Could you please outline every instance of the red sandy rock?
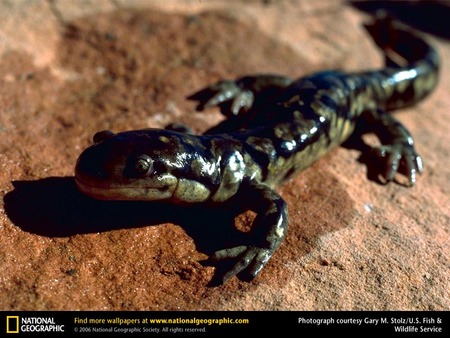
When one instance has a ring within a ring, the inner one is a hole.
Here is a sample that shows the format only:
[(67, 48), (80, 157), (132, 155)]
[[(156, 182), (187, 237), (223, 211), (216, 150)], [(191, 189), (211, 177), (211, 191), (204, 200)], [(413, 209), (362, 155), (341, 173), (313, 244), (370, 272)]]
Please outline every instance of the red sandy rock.
[[(75, 160), (83, 148), (89, 145), (94, 132), (104, 129), (121, 130), (163, 126), (169, 122), (186, 123), (199, 133), (221, 120), (218, 112), (194, 113), (195, 105), (185, 99), (192, 92), (218, 79), (260, 72), (277, 72), (295, 77), (324, 68), (360, 69), (382, 66), (380, 55), (361, 25), (365, 17), (354, 9), (335, 1), (250, 3), (243, 1), (207, 4), (203, 2), (156, 2), (150, 8), (147, 1), (116, 1), (117, 7), (107, 1), (91, 2), (89, 9), (39, 1), (30, 10), (25, 1), (1, 10), (0, 35), (8, 38), (0, 47), (0, 164), (0, 190), (3, 197), (0, 207), (0, 309), (35, 310), (52, 309), (119, 310), (149, 309), (154, 310), (435, 310), (449, 308), (449, 210), (450, 100), (445, 89), (449, 87), (450, 71), (444, 62), (441, 85), (431, 97), (419, 105), (397, 114), (415, 136), (418, 150), (425, 158), (425, 171), (414, 188), (408, 189), (394, 184), (382, 186), (366, 178), (367, 167), (358, 162), (359, 151), (339, 148), (278, 189), (289, 205), (290, 225), (287, 239), (257, 279), (249, 283), (233, 279), (222, 287), (207, 287), (215, 269), (199, 264), (209, 250), (232, 234), (219, 230), (226, 227), (227, 213), (219, 210), (181, 210), (162, 206), (94, 201), (77, 193), (72, 177)], [(448, 41), (433, 39), (444, 60), (450, 57)], [(248, 214), (237, 218), (237, 228), (246, 229), (252, 216)]]

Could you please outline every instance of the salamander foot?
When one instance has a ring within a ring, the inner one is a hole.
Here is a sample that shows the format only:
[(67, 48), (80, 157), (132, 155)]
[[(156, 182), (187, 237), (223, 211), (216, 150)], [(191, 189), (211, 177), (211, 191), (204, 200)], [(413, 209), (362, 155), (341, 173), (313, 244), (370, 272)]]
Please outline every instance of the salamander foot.
[(250, 246), (243, 245), (232, 248), (217, 251), (209, 257), (208, 261), (213, 265), (217, 265), (221, 263), (229, 263), (226, 268), (218, 269), (217, 273), (212, 282), (213, 285), (221, 285), (234, 276), (239, 274), (244, 280), (251, 280), (255, 278), (265, 265), (273, 254), (273, 250)]
[(408, 180), (408, 185), (411, 186), (415, 185), (417, 173), (423, 173), (423, 163), (421, 157), (417, 154), (412, 145), (400, 143), (390, 145), (383, 145), (377, 148), (373, 148), (373, 151), (377, 158), (381, 159), (384, 163), (384, 171), (380, 174), (386, 183), (391, 182), (394, 178), (397, 172), (404, 172), (404, 173)]

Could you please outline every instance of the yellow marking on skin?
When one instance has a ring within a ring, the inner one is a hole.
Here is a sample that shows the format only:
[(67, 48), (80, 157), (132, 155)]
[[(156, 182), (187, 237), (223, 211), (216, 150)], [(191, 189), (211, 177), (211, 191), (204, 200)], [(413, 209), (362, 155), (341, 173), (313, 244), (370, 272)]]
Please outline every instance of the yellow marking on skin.
[[(302, 118), (303, 118), (303, 114), (300, 111), (296, 110), (295, 110), (293, 114), (294, 115), (294, 119), (298, 120)], [(304, 103), (300, 101), (302, 106)]]
[(284, 123), (277, 125), (274, 129), (274, 135), (278, 138), (283, 140), (284, 141), (291, 141), (293, 137), (292, 133), (289, 127), (289, 124)]
[(250, 178), (250, 180), (254, 180), (255, 179), (258, 181), (262, 180), (261, 179), (261, 169), (259, 165), (253, 161), (253, 160), (249, 154), (244, 154), (244, 164), (245, 162), (246, 166), (248, 169), (247, 171), (251, 173)]
[(280, 228), (282, 227), (276, 229), (276, 233), (278, 237), (283, 238), (284, 236), (284, 228)]
[(186, 137), (184, 139), (183, 137), (183, 142), (190, 145), (203, 149), (205, 149), (205, 148), (200, 142), (196, 142), (196, 138)]
[(261, 152), (264, 152), (265, 150), (263, 146), (263, 141), (256, 137), (249, 137), (246, 141), (246, 143), (253, 147), (257, 150)]
[(176, 188), (174, 192), (174, 197), (184, 202), (191, 203), (202, 202), (208, 199), (210, 195), (210, 190), (204, 185), (196, 181), (192, 180), (184, 179), (180, 179)]
[(275, 232), (276, 234), (279, 238), (283, 238), (285, 234), (285, 230), (281, 225), (283, 221), (283, 217), (282, 215), (279, 219)]
[(235, 152), (229, 159), (226, 167), (222, 169), (222, 179), (219, 187), (212, 198), (215, 202), (221, 202), (226, 200), (233, 196), (237, 191), (242, 180), (244, 176), (245, 165), (243, 156), (239, 152)]
[(300, 105), (304, 105), (304, 103), (300, 100), (300, 96), (298, 94), (296, 95), (295, 95), (290, 99), (283, 104), (284, 107), (288, 107), (290, 106), (299, 104)]
[(209, 162), (205, 161), (205, 159), (201, 157), (198, 157), (192, 161), (191, 166), (192, 171), (200, 176), (204, 176), (204, 175), (212, 177), (216, 171), (216, 164), (213, 162)]
[(354, 124), (352, 121), (348, 121), (348, 119), (345, 123), (344, 130), (343, 134), (345, 139), (346, 139), (353, 133), (355, 125)]
[(265, 214), (268, 215), (273, 214), (278, 212), (278, 209), (276, 205), (274, 203), (271, 207), (266, 210)]
[(159, 139), (161, 142), (165, 143), (169, 143), (170, 141), (168, 137), (164, 136), (160, 136)]
[(253, 137), (249, 137), (246, 141), (246, 143), (258, 151), (266, 154), (269, 156), (275, 152), (275, 149), (273, 145), (272, 141), (266, 138)]
[(284, 134), (284, 130), (278, 126), (277, 125), (274, 129), (274, 135), (278, 138), (282, 138), (282, 137)]

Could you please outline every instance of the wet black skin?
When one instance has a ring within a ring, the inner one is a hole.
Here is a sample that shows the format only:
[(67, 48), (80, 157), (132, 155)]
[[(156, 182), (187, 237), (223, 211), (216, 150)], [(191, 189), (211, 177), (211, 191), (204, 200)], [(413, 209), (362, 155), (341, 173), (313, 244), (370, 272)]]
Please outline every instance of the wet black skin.
[[(222, 283), (237, 274), (244, 273), (250, 280), (258, 274), (285, 238), (288, 224), (287, 205), (275, 190), (277, 186), (307, 167), (331, 149), (341, 144), (364, 125), (364, 129), (375, 133), (383, 144), (371, 151), (379, 161), (381, 169), (380, 176), (386, 182), (391, 182), (402, 167), (409, 185), (413, 185), (423, 169), (421, 157), (415, 152), (413, 139), (407, 129), (388, 112), (416, 103), (428, 95), (437, 84), (439, 61), (436, 51), (420, 38), (399, 24), (386, 18), (379, 18), (367, 28), (377, 45), (386, 52), (387, 67), (379, 70), (355, 73), (344, 73), (336, 71), (325, 71), (294, 80), (284, 76), (264, 75), (247, 76), (233, 81), (222, 81), (193, 95), (203, 109), (219, 105), (229, 120), (202, 135), (191, 135), (187, 128), (176, 126), (171, 130), (151, 129), (128, 131), (116, 134), (108, 131), (99, 132), (94, 137), (94, 144), (81, 154), (76, 164), (75, 175), (78, 188), (81, 192), (98, 199), (119, 200), (164, 201), (169, 203), (204, 204), (212, 203), (219, 204), (234, 198), (238, 201), (245, 201), (247, 207), (257, 214), (250, 233), (252, 244), (219, 250), (209, 258), (213, 261), (231, 260), (235, 263), (218, 278)], [(393, 52), (404, 64), (392, 61)]]

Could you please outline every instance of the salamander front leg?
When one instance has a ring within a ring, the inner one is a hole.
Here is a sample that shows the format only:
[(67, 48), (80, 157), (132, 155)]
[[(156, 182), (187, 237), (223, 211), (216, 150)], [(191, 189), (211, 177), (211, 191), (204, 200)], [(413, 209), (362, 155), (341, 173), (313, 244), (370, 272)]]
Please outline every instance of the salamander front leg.
[(199, 102), (198, 110), (217, 106), (221, 106), (223, 114), (227, 116), (235, 116), (241, 113), (245, 113), (257, 106), (270, 102), (286, 88), (292, 83), (292, 79), (284, 76), (274, 75), (255, 75), (253, 76), (247, 76), (234, 80), (226, 80), (220, 81), (193, 94), (189, 98)]
[(415, 185), (417, 173), (423, 173), (423, 163), (421, 158), (415, 150), (412, 136), (406, 128), (390, 114), (378, 111), (371, 116), (375, 124), (375, 131), (383, 145), (373, 148), (373, 152), (384, 164), (384, 169), (381, 174), (386, 183), (393, 180), (397, 172), (403, 171), (407, 178), (410, 186)]
[(250, 280), (256, 277), (283, 241), (286, 235), (288, 223), (287, 208), (285, 201), (273, 190), (264, 184), (250, 184), (241, 188), (236, 197), (242, 200), (249, 201), (251, 210), (255, 211), (257, 215), (252, 225), (252, 229), (249, 235), (249, 244), (221, 250), (217, 251), (210, 257), (210, 261), (217, 262), (228, 260), (234, 261), (231, 267), (220, 275), (216, 277), (218, 284), (222, 284), (235, 275), (242, 273), (244, 274), (244, 278)]

